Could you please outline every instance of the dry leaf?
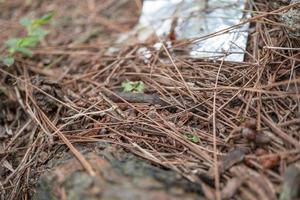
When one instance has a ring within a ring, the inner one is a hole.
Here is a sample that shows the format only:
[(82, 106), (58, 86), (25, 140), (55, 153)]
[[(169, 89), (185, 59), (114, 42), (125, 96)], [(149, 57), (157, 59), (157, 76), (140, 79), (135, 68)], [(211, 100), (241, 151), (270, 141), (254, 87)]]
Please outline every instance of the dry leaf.
[[(219, 164), (219, 173), (222, 174), (229, 169), (234, 165), (244, 160), (245, 154), (245, 152), (241, 149), (236, 149), (234, 150), (229, 152)], [(208, 174), (208, 176), (212, 179), (214, 179), (214, 167), (212, 166), (209, 171)]]
[(265, 157), (260, 159), (259, 161), (263, 168), (266, 169), (270, 169), (278, 165), (280, 160), (280, 157), (277, 155), (273, 155), (271, 156)]
[(221, 172), (219, 173), (223, 173), (231, 167), (236, 164), (240, 162), (244, 159), (245, 155), (245, 153), (244, 151), (240, 149), (235, 149), (237, 150), (230, 151), (226, 156), (222, 162), (221, 162), (219, 171)]

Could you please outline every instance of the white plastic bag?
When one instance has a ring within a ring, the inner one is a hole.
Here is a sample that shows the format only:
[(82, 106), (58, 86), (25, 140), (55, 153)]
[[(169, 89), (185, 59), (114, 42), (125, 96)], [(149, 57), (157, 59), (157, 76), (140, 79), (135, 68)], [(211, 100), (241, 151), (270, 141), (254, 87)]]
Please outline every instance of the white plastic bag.
[(168, 0), (144, 0), (141, 17), (138, 24), (130, 34), (135, 35), (140, 42), (144, 42), (150, 36), (154, 33), (165, 41), (175, 23), (174, 31), (177, 40), (183, 39), (200, 38), (187, 48), (191, 57), (217, 59), (223, 58), (225, 55), (225, 60), (232, 61), (243, 61), (247, 41), (249, 24), (245, 24), (227, 33), (206, 37), (212, 33), (228, 28), (239, 23), (247, 17), (249, 16), (249, 12), (245, 12), (246, 0)]

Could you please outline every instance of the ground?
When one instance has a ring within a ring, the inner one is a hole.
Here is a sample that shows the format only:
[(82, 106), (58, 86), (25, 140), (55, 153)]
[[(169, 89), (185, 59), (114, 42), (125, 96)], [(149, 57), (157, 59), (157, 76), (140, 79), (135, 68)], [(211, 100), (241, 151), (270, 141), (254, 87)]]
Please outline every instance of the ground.
[[(1, 0), (0, 5), (0, 39), (1, 55), (8, 55), (4, 43), (10, 38), (24, 35), (23, 27), (17, 22), (23, 17), (35, 18), (54, 10), (55, 15), (51, 23), (45, 26), (50, 32), (34, 51), (32, 58), (17, 54), (14, 65), (10, 67), (0, 64), (0, 199), (192, 199), (300, 199), (300, 170), (299, 165), (300, 133), (300, 56), (297, 18), (292, 18), (299, 9), (299, 1), (293, 1), (296, 5), (284, 0), (272, 1), (248, 1), (253, 8), (245, 61), (241, 63), (218, 60), (189, 58), (182, 50), (192, 41), (172, 41), (171, 47), (154, 49), (155, 37), (145, 43), (132, 42), (124, 44), (115, 44), (119, 36), (132, 29), (138, 20), (140, 12), (140, 1), (126, 0), (98, 0), (41, 1)], [(145, 86), (143, 93), (122, 91), (123, 81), (141, 81)], [(152, 56), (146, 60), (140, 53), (141, 48), (148, 49)]]

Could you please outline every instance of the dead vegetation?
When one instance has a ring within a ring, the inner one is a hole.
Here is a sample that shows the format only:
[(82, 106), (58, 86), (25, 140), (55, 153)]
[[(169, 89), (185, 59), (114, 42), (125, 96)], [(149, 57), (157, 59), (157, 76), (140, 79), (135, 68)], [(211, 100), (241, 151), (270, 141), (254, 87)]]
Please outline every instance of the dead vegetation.
[[(249, 1), (253, 8), (248, 46), (245, 62), (239, 63), (188, 58), (178, 52), (187, 45), (188, 41), (174, 41), (172, 48), (163, 47), (159, 50), (155, 50), (152, 44), (136, 44), (121, 47), (117, 53), (108, 56), (107, 50), (112, 44), (112, 40), (105, 39), (127, 30), (135, 23), (131, 15), (118, 19), (119, 13), (109, 17), (108, 9), (116, 9), (119, 1), (107, 0), (100, 4), (95, 1), (88, 1), (82, 5), (77, 1), (62, 3), (55, 1), (49, 5), (42, 1), (35, 1), (22, 7), (23, 1), (14, 0), (1, 3), (1, 34), (16, 26), (16, 19), (36, 9), (41, 13), (50, 9), (58, 9), (58, 13), (69, 19), (63, 24), (51, 26), (52, 31), (40, 48), (36, 49), (34, 58), (30, 59), (18, 57), (14, 66), (9, 69), (1, 65), (0, 72), (0, 194), (2, 199), (29, 199), (32, 193), (41, 168), (46, 161), (51, 159), (59, 146), (66, 145), (90, 175), (95, 175), (93, 167), (73, 144), (88, 145), (92, 142), (106, 142), (118, 146), (147, 160), (156, 165), (172, 169), (201, 187), (207, 199), (288, 199), (299, 198), (299, 182), (292, 177), (299, 177), (300, 125), (300, 70), (300, 37), (291, 37), (288, 28), (281, 20), (281, 14), (299, 6), (299, 2), (291, 5), (283, 1)], [(146, 86), (145, 93), (121, 93), (121, 85), (124, 80), (143, 81)], [(138, 52), (142, 46), (150, 50), (152, 56), (146, 61)], [(129, 6), (132, 10), (137, 10), (134, 4)], [(4, 35), (1, 42), (8, 38)]]

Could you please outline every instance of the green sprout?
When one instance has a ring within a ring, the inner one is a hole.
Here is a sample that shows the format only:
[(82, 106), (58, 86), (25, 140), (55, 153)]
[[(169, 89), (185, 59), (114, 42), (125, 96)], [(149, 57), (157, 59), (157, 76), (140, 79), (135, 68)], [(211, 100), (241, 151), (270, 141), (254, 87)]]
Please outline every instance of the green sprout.
[(191, 134), (187, 134), (185, 135), (186, 139), (187, 139), (194, 143), (199, 143), (200, 141), (200, 140), (199, 136)]
[(123, 90), (123, 92), (134, 92), (143, 93), (145, 89), (145, 84), (141, 81), (129, 81), (127, 80), (121, 83), (123, 84), (121, 86)]
[(29, 49), (36, 47), (39, 42), (48, 34), (48, 31), (42, 28), (42, 26), (50, 22), (54, 14), (55, 13), (51, 12), (37, 19), (32, 19), (24, 18), (20, 20), (20, 24), (25, 27), (27, 33), (25, 37), (19, 38), (11, 38), (7, 40), (5, 44), (8, 48), (8, 56), (4, 58), (0, 58), (5, 65), (10, 66), (14, 64), (14, 57), (16, 53), (20, 53), (24, 55), (25, 56), (31, 57), (34, 53)]

